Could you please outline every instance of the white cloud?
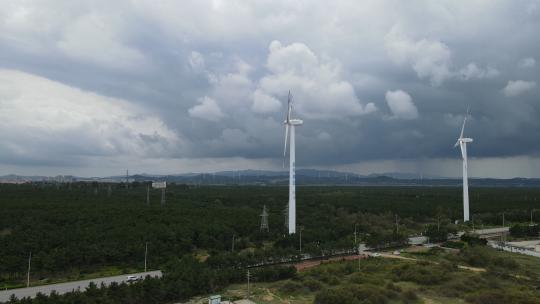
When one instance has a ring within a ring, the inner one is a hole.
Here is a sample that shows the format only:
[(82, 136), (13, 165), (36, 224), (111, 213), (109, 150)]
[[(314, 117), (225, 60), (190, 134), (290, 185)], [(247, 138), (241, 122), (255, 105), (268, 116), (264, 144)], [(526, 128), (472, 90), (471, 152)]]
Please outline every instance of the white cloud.
[(399, 64), (410, 64), (420, 79), (428, 78), (433, 86), (438, 86), (445, 80), (453, 76), (450, 70), (451, 56), (451, 52), (447, 45), (439, 41), (423, 39), (416, 42), (403, 33), (402, 29), (398, 26), (394, 26), (385, 36), (385, 47), (388, 54), (393, 61)]
[(516, 81), (510, 80), (507, 84), (503, 91), (506, 96), (511, 97), (517, 96), (529, 91), (535, 87), (536, 87), (536, 82), (532, 81), (514, 80)]
[(27, 157), (35, 160), (43, 158), (48, 162), (66, 157), (81, 157), (101, 155), (114, 155), (161, 156), (168, 155), (177, 150), (182, 142), (159, 118), (125, 100), (107, 97), (78, 89), (41, 77), (19, 71), (0, 69), (0, 128), (4, 131), (0, 137), (4, 147), (0, 152), (5, 157), (17, 159)]
[(522, 58), (518, 63), (518, 66), (521, 68), (531, 68), (535, 67), (536, 61), (533, 57)]
[(396, 64), (409, 64), (420, 79), (429, 79), (432, 86), (439, 86), (445, 81), (449, 79), (456, 78), (464, 80), (493, 78), (501, 74), (498, 70), (489, 66), (485, 68), (478, 67), (476, 63), (472, 62), (457, 71), (452, 66), (452, 53), (449, 47), (440, 41), (436, 40), (423, 39), (416, 41), (408, 37), (399, 26), (394, 26), (385, 36), (385, 47), (388, 55)]
[(222, 111), (220, 107), (215, 100), (207, 96), (203, 96), (205, 97), (198, 99), (199, 104), (194, 106), (188, 110), (190, 116), (193, 117), (215, 122), (219, 121), (225, 116)]
[(205, 60), (202, 54), (196, 51), (192, 51), (190, 55), (188, 60), (191, 67), (195, 72), (201, 72), (205, 71)]
[(419, 117), (418, 112), (416, 107), (412, 101), (412, 99), (408, 93), (404, 91), (400, 90), (394, 91), (387, 91), (385, 95), (386, 102), (390, 109), (392, 113), (394, 118), (403, 119), (415, 119)]
[(338, 62), (327, 60), (320, 60), (310, 48), (300, 42), (284, 46), (278, 41), (274, 41), (270, 44), (267, 62), (267, 68), (272, 73), (259, 80), (258, 89), (265, 94), (273, 96), (285, 96), (290, 89), (295, 101), (295, 108), (300, 116), (319, 119), (342, 118), (348, 116), (356, 116), (366, 114), (376, 110), (375, 104), (369, 103), (364, 106), (356, 96), (353, 86), (341, 77), (341, 68)]
[(474, 63), (469, 63), (468, 65), (461, 69), (460, 69), (458, 73), (462, 79), (466, 80), (475, 79), (493, 78), (499, 75), (501, 73), (496, 69), (488, 66), (487, 68), (483, 69), (479, 67)]
[(69, 26), (65, 27), (61, 38), (57, 43), (57, 47), (67, 56), (95, 63), (107, 68), (134, 69), (138, 69), (148, 64), (143, 53), (136, 49), (128, 46), (122, 42), (123, 36), (121, 32), (122, 25), (117, 22), (118, 19), (113, 19), (104, 15), (92, 14), (88, 14), (78, 18)]
[(281, 109), (281, 105), (280, 101), (273, 97), (268, 95), (261, 91), (262, 90), (256, 89), (253, 95), (253, 100), (252, 111), (259, 113), (272, 113), (277, 112)]

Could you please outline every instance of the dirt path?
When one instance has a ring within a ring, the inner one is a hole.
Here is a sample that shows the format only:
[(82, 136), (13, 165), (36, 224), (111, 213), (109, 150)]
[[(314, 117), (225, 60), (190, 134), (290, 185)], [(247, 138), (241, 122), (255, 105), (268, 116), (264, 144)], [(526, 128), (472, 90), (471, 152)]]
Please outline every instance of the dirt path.
[(460, 269), (463, 269), (472, 271), (477, 272), (484, 272), (487, 270), (483, 268), (472, 267), (468, 266), (458, 265), (459, 270)]
[(414, 261), (418, 261), (418, 259), (407, 257), (402, 256), (400, 255), (396, 255), (388, 253), (380, 253), (380, 256), (385, 258), (389, 258), (398, 259)]
[[(298, 272), (304, 271), (318, 266), (326, 263), (333, 262), (351, 260), (358, 260), (359, 255), (355, 254), (356, 255), (351, 255), (331, 258), (324, 260), (317, 260), (305, 261), (293, 264)], [(420, 259), (398, 255), (394, 255), (393, 253), (385, 252), (381, 252), (380, 257), (384, 258), (405, 260), (412, 261), (423, 261), (435, 264), (439, 264), (438, 262)], [(485, 272), (487, 269), (460, 265), (456, 266), (460, 269), (472, 271), (477, 272)], [(363, 259), (370, 257), (367, 255), (361, 255), (360, 257)]]
[[(389, 258), (406, 260), (415, 261), (424, 261), (435, 264), (439, 264), (438, 262), (425, 260), (415, 259), (417, 258), (405, 257), (400, 255), (396, 255), (388, 253), (380, 253), (380, 256), (384, 258)], [(481, 268), (473, 267), (461, 265), (456, 266), (460, 269), (472, 271), (477, 272), (485, 272), (486, 270), (487, 269)]]

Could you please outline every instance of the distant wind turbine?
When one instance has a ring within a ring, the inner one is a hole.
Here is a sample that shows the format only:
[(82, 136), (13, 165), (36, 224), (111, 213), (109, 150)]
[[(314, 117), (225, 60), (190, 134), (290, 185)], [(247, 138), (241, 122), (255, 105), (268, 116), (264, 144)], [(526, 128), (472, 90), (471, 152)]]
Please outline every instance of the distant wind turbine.
[(463, 160), (463, 202), (464, 222), (469, 221), (469, 205), (468, 184), (468, 179), (467, 170), (468, 166), (467, 161), (467, 148), (466, 144), (473, 142), (473, 138), (464, 138), (464, 130), (467, 119), (470, 113), (468, 109), (465, 116), (461, 130), (460, 136), (454, 146), (455, 149), (459, 144)]
[(303, 121), (299, 119), (291, 119), (291, 113), (293, 108), (291, 95), (289, 90), (288, 99), (288, 109), (286, 119), (284, 122), (286, 128), (285, 129), (284, 159), (286, 157), (288, 136), (290, 132), (290, 141), (289, 158), (290, 162), (289, 167), (289, 193), (288, 216), (288, 230), (290, 235), (296, 233), (296, 208), (295, 185), (295, 126), (299, 126), (303, 124)]

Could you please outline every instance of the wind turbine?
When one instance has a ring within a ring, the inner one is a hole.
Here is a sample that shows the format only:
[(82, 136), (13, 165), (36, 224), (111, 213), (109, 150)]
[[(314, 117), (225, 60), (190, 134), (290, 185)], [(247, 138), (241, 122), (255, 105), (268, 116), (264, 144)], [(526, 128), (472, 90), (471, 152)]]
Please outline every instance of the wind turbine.
[(292, 106), (292, 100), (291, 95), (289, 90), (288, 99), (288, 110), (286, 118), (285, 122), (284, 120), (285, 128), (284, 158), (286, 157), (287, 147), (287, 143), (290, 132), (290, 141), (289, 158), (290, 162), (289, 167), (289, 192), (288, 215), (288, 230), (290, 235), (296, 233), (296, 208), (295, 185), (295, 126), (299, 126), (303, 124), (303, 121), (299, 119), (291, 119)]
[(473, 142), (473, 139), (464, 137), (464, 130), (467, 119), (470, 113), (467, 109), (467, 113), (464, 119), (463, 124), (461, 130), (460, 136), (454, 146), (455, 149), (459, 144), (463, 160), (463, 202), (464, 222), (469, 221), (469, 203), (468, 186), (467, 163), (467, 148), (466, 144)]

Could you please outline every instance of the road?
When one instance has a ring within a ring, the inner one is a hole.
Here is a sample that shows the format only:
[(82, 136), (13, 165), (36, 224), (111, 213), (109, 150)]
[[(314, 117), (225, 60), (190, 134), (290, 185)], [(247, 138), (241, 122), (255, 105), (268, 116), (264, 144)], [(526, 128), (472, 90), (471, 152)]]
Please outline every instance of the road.
[(163, 273), (159, 270), (155, 271), (143, 272), (116, 276), (106, 277), (62, 283), (32, 287), (7, 290), (0, 291), (0, 302), (7, 302), (13, 293), (19, 299), (26, 297), (34, 297), (39, 293), (49, 295), (54, 290), (59, 294), (64, 294), (78, 289), (84, 291), (92, 281), (94, 283), (99, 287), (102, 283), (107, 286), (114, 282), (118, 283), (127, 282), (127, 275), (132, 275), (145, 278), (146, 276), (157, 277), (161, 277)]

